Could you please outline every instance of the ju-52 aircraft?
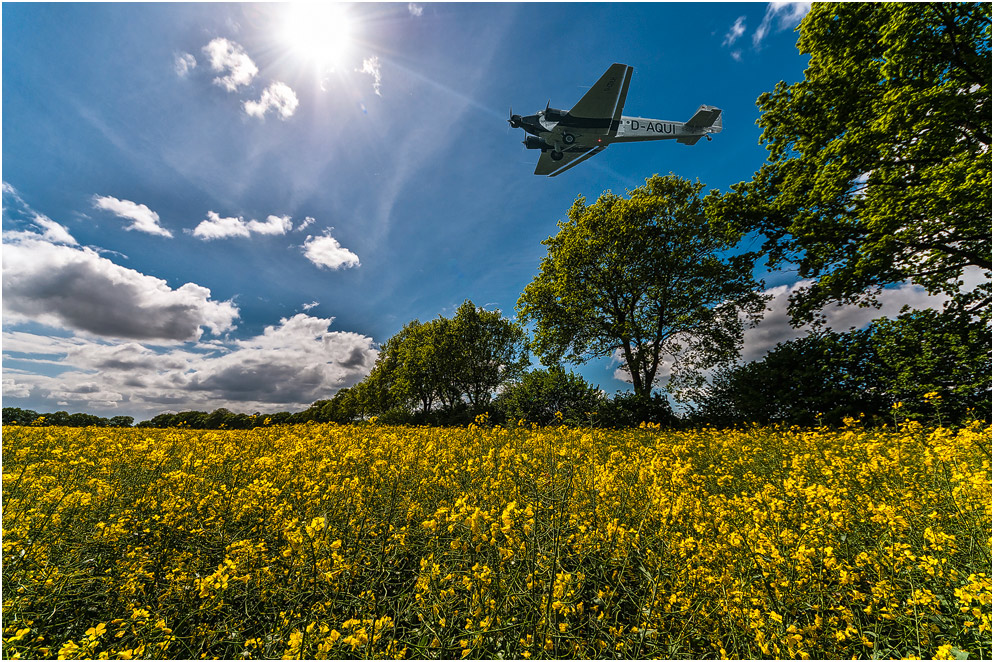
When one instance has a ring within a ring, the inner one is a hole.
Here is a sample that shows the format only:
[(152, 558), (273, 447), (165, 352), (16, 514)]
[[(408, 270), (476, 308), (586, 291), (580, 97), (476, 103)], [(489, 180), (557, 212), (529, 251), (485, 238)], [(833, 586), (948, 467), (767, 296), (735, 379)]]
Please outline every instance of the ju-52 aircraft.
[(536, 175), (556, 176), (616, 143), (668, 139), (674, 139), (683, 144), (693, 145), (703, 137), (710, 141), (711, 135), (722, 131), (721, 110), (713, 106), (701, 105), (693, 116), (686, 122), (681, 122), (623, 116), (622, 113), (634, 67), (615, 63), (606, 71), (592, 88), (568, 112), (548, 107), (534, 115), (522, 116), (511, 113), (508, 121), (511, 127), (524, 129), (529, 134), (523, 142), (526, 148), (542, 150), (535, 172)]

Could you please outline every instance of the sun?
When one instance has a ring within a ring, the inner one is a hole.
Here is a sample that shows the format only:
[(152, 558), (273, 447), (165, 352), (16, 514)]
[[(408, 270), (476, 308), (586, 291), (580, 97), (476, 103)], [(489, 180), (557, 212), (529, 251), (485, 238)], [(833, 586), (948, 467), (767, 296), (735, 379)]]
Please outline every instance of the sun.
[(282, 27), (281, 36), (283, 41), (297, 57), (311, 62), (323, 69), (332, 69), (343, 64), (352, 44), (354, 24), (346, 5), (335, 3), (319, 3), (296, 2), (287, 4)]

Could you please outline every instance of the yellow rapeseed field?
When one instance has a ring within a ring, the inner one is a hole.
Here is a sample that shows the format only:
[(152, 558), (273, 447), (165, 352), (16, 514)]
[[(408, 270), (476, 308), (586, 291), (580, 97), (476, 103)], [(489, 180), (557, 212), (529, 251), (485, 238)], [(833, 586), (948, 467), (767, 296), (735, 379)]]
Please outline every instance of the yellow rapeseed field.
[(3, 433), (3, 658), (41, 658), (750, 658), (991, 657), (991, 428), (927, 429), (912, 423), (898, 429), (781, 429), (664, 431), (648, 427), (625, 431), (490, 426), (480, 423), (463, 428), (309, 425), (214, 431), (5, 426)]

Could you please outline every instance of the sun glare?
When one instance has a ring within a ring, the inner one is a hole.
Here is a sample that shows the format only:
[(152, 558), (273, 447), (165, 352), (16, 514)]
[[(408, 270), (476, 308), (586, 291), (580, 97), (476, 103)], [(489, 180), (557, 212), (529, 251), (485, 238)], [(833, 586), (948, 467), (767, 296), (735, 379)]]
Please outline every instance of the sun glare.
[(284, 17), (282, 35), (285, 42), (297, 56), (310, 61), (323, 68), (333, 68), (342, 64), (351, 44), (353, 24), (346, 5), (335, 3), (289, 3)]

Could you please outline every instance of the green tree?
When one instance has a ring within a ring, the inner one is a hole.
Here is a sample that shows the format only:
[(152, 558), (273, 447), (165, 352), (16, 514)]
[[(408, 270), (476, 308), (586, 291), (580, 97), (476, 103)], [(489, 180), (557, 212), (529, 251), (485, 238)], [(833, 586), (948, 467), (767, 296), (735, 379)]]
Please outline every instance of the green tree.
[(526, 333), (512, 320), (503, 318), (500, 311), (487, 311), (466, 300), (457, 310), (451, 322), (451, 334), (455, 341), (453, 381), (459, 392), (464, 393), (472, 407), (478, 409), (487, 405), (492, 395), (501, 385), (518, 378), (529, 364)]
[[(815, 3), (799, 28), (798, 50), (811, 57), (803, 80), (790, 85), (784, 82), (760, 97), (762, 139), (769, 151), (768, 161), (750, 181), (737, 185), (718, 207), (720, 216), (736, 220), (765, 235), (770, 266), (795, 263), (802, 278), (814, 280), (792, 298), (791, 313), (796, 325), (819, 319), (819, 310), (830, 302), (873, 304), (881, 286), (910, 280), (931, 292), (953, 296), (954, 309), (989, 317), (991, 257), (991, 4), (983, 3)], [(965, 269), (985, 270), (988, 282), (969, 292), (960, 292)]]
[(904, 414), (925, 420), (937, 416), (945, 423), (955, 422), (971, 415), (977, 418), (991, 420), (991, 327), (982, 320), (950, 315), (929, 309), (902, 314), (897, 319), (878, 319), (869, 328), (869, 339), (880, 366), (882, 386), (888, 394), (890, 403), (901, 402)]
[(714, 424), (773, 423), (839, 425), (845, 416), (883, 422), (890, 420), (892, 408), (900, 402), (900, 416), (931, 422), (955, 423), (971, 417), (989, 419), (991, 409), (990, 328), (979, 320), (969, 321), (933, 310), (907, 312), (893, 319), (879, 318), (863, 329), (840, 333), (821, 330), (794, 340), (781, 343), (760, 360), (720, 371), (713, 379), (709, 395), (701, 401), (692, 418)]
[(715, 375), (709, 395), (700, 402), (691, 419), (718, 425), (781, 423), (812, 426), (820, 424), (839, 425), (845, 417), (881, 417), (889, 411), (890, 402), (880, 383), (879, 363), (868, 340), (868, 332), (864, 330), (845, 333), (819, 331), (800, 338), (780, 343), (761, 359), (744, 365), (724, 368)]
[(524, 373), (519, 381), (505, 388), (496, 399), (495, 407), (510, 425), (520, 420), (541, 425), (552, 425), (561, 422), (573, 425), (586, 424), (598, 410), (605, 398), (599, 389), (590, 385), (580, 376), (566, 371), (560, 366), (553, 366), (548, 369), (537, 369)]
[(392, 419), (401, 420), (404, 412), (412, 413), (416, 409), (423, 418), (438, 408), (451, 412), (469, 405), (471, 409), (481, 409), (489, 403), (493, 393), (502, 385), (517, 378), (528, 364), (527, 336), (513, 320), (503, 318), (499, 311), (486, 311), (467, 300), (458, 309), (453, 319), (441, 317), (425, 323), (415, 320), (407, 324), (382, 346), (374, 367), (369, 376), (353, 388), (352, 396), (362, 400), (364, 413), (380, 415), (392, 411)]
[(674, 360), (675, 385), (684, 383), (704, 369), (736, 356), (742, 339), (743, 317), (756, 320), (765, 304), (751, 275), (753, 260), (750, 255), (726, 256), (742, 236), (728, 223), (708, 218), (700, 195), (703, 185), (672, 176), (655, 176), (624, 198), (605, 191), (592, 206), (580, 195), (568, 212), (568, 220), (559, 224), (559, 233), (543, 242), (549, 248), (536, 277), (524, 290), (518, 301), (519, 316), (535, 323), (534, 348), (548, 366), (563, 359), (575, 363), (620, 352), (638, 398), (649, 398), (666, 356)]

